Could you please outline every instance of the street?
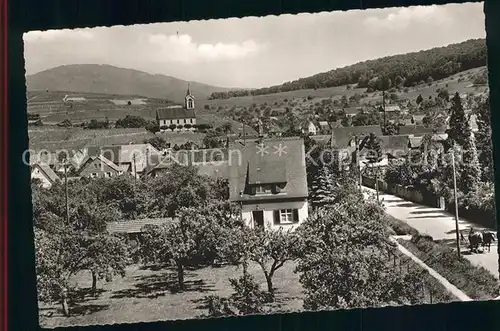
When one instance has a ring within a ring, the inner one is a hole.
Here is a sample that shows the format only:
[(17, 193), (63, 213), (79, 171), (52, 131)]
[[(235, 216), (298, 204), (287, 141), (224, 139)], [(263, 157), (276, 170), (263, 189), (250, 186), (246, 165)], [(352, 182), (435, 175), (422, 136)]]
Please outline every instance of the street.
[[(414, 203), (384, 192), (379, 192), (380, 200), (383, 200), (384, 205), (388, 214), (400, 220), (405, 222), (410, 226), (414, 228), (422, 234), (426, 234), (432, 236), (434, 240), (444, 242), (455, 249), (456, 245), (455, 219), (453, 215), (443, 210)], [(461, 248), (462, 255), (475, 265), (483, 267), (498, 278), (498, 256), (497, 251), (498, 239), (491, 246), (491, 251), (475, 254), (470, 254), (469, 250), (463, 242)], [(459, 230), (462, 231), (472, 228), (479, 230), (486, 229), (482, 226), (459, 218)], [(375, 190), (367, 187), (363, 187), (366, 198), (371, 193), (375, 194)], [(467, 239), (467, 233), (463, 234)]]

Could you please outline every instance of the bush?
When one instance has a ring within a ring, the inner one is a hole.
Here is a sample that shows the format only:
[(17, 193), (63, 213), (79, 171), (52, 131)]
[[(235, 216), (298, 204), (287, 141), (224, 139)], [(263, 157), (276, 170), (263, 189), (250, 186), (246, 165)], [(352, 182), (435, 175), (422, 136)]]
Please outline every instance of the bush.
[(400, 243), (428, 265), (439, 273), (451, 283), (460, 289), (474, 300), (485, 300), (497, 297), (499, 294), (498, 282), (496, 278), (484, 268), (472, 265), (465, 257), (457, 258), (457, 253), (452, 249), (444, 244), (434, 242), (431, 237), (423, 235), (416, 235), (409, 241), (400, 240)]
[(414, 236), (420, 234), (417, 230), (413, 228), (403, 221), (397, 219), (390, 215), (386, 214), (385, 218), (388, 225), (393, 231), (396, 235), (410, 235)]

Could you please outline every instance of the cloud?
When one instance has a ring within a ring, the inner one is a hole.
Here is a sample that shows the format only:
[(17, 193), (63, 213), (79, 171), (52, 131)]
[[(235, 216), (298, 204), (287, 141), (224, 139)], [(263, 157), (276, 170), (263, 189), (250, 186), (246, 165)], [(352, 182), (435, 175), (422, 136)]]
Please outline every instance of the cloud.
[(93, 35), (90, 31), (80, 30), (71, 30), (66, 29), (62, 30), (58, 30), (36, 31), (31, 31), (24, 34), (23, 38), (26, 43), (41, 42), (66, 41), (77, 40), (88, 40), (93, 39)]
[(173, 35), (155, 34), (149, 36), (148, 40), (150, 44), (157, 45), (160, 49), (158, 56), (165, 60), (185, 62), (188, 63), (204, 61), (209, 61), (239, 59), (254, 55), (263, 49), (265, 45), (260, 45), (252, 40), (247, 40), (241, 43), (232, 43), (200, 44), (193, 42), (192, 37), (186, 34), (178, 35)]
[(421, 6), (400, 8), (388, 14), (381, 18), (376, 16), (367, 17), (363, 22), (364, 26), (370, 31), (391, 30), (403, 30), (415, 24), (427, 24), (435, 26), (442, 26), (451, 22), (451, 19), (447, 12), (446, 7), (439, 7), (435, 5), (430, 6)]

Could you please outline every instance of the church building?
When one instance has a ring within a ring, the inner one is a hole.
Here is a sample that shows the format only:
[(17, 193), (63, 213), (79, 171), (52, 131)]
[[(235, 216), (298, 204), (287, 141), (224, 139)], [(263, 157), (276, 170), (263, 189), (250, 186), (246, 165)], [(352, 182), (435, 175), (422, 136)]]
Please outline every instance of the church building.
[(196, 124), (195, 103), (195, 97), (191, 94), (189, 84), (185, 98), (184, 106), (180, 105), (174, 105), (157, 109), (156, 114), (157, 122), (161, 132), (170, 131), (193, 131)]

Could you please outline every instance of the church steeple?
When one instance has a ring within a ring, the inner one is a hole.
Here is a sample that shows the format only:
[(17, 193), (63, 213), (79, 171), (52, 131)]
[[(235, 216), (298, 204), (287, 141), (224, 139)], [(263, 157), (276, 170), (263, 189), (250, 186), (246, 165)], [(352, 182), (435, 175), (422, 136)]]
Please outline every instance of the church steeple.
[(188, 82), (188, 86), (185, 98), (185, 109), (189, 110), (195, 108), (195, 103), (194, 105), (195, 100), (193, 95), (191, 93), (190, 89), (190, 85)]

